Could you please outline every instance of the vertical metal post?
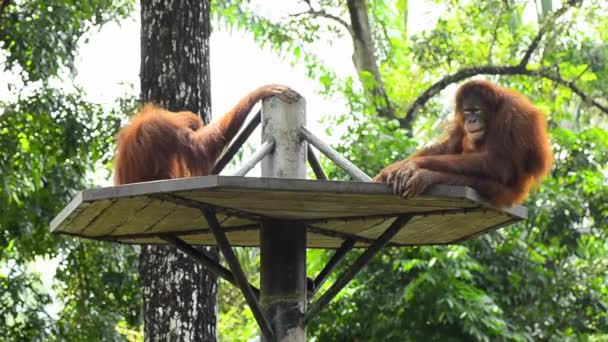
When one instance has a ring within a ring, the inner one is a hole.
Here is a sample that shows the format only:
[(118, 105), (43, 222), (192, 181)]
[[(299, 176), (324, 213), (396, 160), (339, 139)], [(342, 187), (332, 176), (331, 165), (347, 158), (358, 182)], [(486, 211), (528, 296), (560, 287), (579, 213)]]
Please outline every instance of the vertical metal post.
[[(260, 234), (261, 246), (261, 276), (260, 303), (273, 329), (277, 342), (304, 342), (306, 338), (305, 316), (307, 301), (306, 257), (306, 229), (303, 224), (286, 220), (270, 220), (262, 223)], [(307, 145), (300, 137), (300, 131), (306, 122), (305, 101), (302, 97), (297, 103), (288, 104), (275, 97), (264, 99), (262, 110), (262, 141), (274, 139), (275, 143), (274, 152), (266, 156), (262, 161), (262, 177), (306, 178)]]
[(302, 179), (306, 178), (307, 145), (301, 140), (300, 129), (306, 125), (305, 101), (303, 97), (297, 102), (288, 104), (276, 97), (271, 97), (263, 100), (262, 113), (262, 142), (267, 140), (274, 139), (276, 145), (273, 153), (262, 160), (262, 177), (269, 177), (298, 178)]

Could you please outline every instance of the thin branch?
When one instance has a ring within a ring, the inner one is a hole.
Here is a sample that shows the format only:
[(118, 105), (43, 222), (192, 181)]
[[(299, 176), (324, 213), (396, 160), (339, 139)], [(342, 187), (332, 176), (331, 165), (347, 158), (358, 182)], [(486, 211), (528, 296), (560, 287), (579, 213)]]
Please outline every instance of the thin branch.
[(590, 65), (588, 64), (583, 70), (583, 71), (579, 73), (580, 74), (576, 76), (576, 77), (572, 79), (572, 82), (574, 82), (578, 80), (590, 69)]
[(557, 73), (545, 69), (531, 70), (519, 65), (514, 66), (485, 66), (465, 68), (445, 77), (432, 85), (419, 96), (412, 104), (408, 110), (405, 118), (399, 120), (403, 128), (403, 125), (411, 125), (412, 121), (406, 119), (415, 117), (416, 112), (421, 108), (434, 96), (451, 84), (459, 82), (473, 76), (480, 75), (525, 75), (545, 78), (570, 89), (584, 101), (601, 110), (603, 113), (608, 114), (608, 106), (604, 105), (593, 99), (587, 94), (575, 85), (574, 81), (565, 79)]
[(545, 70), (530, 70), (525, 74), (533, 76), (537, 76), (548, 79), (568, 88), (580, 97), (582, 101), (588, 103), (602, 111), (604, 114), (608, 114), (608, 106), (600, 103), (597, 100), (593, 99), (581, 89), (571, 80), (565, 80), (559, 75), (554, 74), (549, 72)]
[(531, 56), (537, 48), (545, 33), (545, 31), (548, 25), (543, 25), (539, 30), (537, 34), (532, 41), (521, 60), (519, 64), (521, 66), (526, 66), (528, 63)]
[(351, 35), (353, 34), (352, 30), (350, 26), (346, 21), (341, 18), (328, 13), (324, 11), (308, 11), (307, 13), (312, 17), (320, 17), (332, 20), (336, 22), (345, 28)]
[(303, 1), (308, 5), (309, 9), (303, 12), (291, 14), (288, 16), (292, 17), (296, 17), (304, 15), (308, 15), (311, 17), (319, 17), (329, 19), (339, 24), (345, 28), (352, 37), (353, 33), (351, 26), (343, 19), (337, 16), (328, 13), (323, 10), (315, 10), (310, 3), (310, 1)]
[(388, 55), (389, 55), (391, 50), (392, 50), (391, 41), (389, 34), (386, 27), (379, 19), (377, 25), (379, 25), (381, 29), (380, 30), (382, 33), (382, 39), (388, 44), (379, 44), (380, 48), (384, 53), (384, 60), (386, 60)]
[(539, 71), (534, 71), (527, 69), (528, 62), (534, 52), (538, 47), (545, 34), (551, 25), (569, 9), (574, 6), (580, 4), (581, 0), (569, 0), (559, 9), (552, 14), (544, 23), (528, 47), (522, 59), (517, 65), (499, 66), (488, 65), (484, 66), (465, 68), (445, 77), (432, 85), (421, 94), (409, 107), (404, 118), (399, 118), (400, 127), (405, 128), (411, 128), (414, 121), (415, 121), (417, 112), (434, 96), (451, 84), (476, 75), (529, 75), (538, 76), (552, 80), (557, 83), (567, 86), (571, 89), (585, 101), (587, 101), (604, 112), (606, 107), (594, 100), (589, 100), (589, 96), (576, 87), (572, 81), (565, 80), (558, 74), (553, 74), (543, 69), (542, 73), (538, 74)]
[(487, 57), (488, 64), (492, 64), (492, 57), (493, 49), (498, 39), (498, 31), (499, 27), (502, 22), (502, 15), (503, 14), (499, 15), (496, 21), (493, 31), (492, 41), (491, 42), (488, 51), (488, 59)]
[(401, 119), (399, 123), (403, 126), (405, 124), (410, 125), (405, 127), (410, 127), (415, 117), (418, 110), (424, 106), (431, 98), (439, 93), (448, 86), (453, 83), (456, 83), (473, 76), (484, 74), (497, 75), (516, 74), (522, 72), (526, 68), (519, 66), (481, 66), (479, 67), (475, 67), (465, 68), (443, 78), (432, 85), (428, 88), (420, 95), (416, 99), (410, 106), (406, 114), (405, 118)]
[(539, 30), (526, 51), (519, 64), (521, 66), (526, 66), (535, 50), (537, 49), (546, 32), (555, 21), (569, 10), (569, 9), (580, 2), (576, 0), (569, 1), (563, 6), (551, 14), (553, 15), (546, 19), (539, 29)]

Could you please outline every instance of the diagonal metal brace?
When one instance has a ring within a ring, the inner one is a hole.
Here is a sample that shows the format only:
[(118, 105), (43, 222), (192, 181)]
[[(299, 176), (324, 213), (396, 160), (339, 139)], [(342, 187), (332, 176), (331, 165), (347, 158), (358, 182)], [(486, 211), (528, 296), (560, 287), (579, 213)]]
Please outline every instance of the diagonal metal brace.
[(355, 243), (355, 239), (346, 239), (341, 245), (338, 250), (336, 250), (334, 254), (314, 280), (314, 285), (308, 296), (311, 298), (315, 295), (329, 277), (331, 273), (343, 260), (347, 253), (354, 247)]
[(373, 179), (367, 175), (347, 159), (336, 151), (329, 145), (309, 131), (305, 127), (301, 127), (300, 133), (302, 138), (304, 139), (315, 147), (326, 156), (350, 175), (356, 180), (363, 182), (368, 182)]
[(233, 176), (245, 176), (250, 170), (254, 168), (256, 164), (262, 160), (265, 156), (272, 152), (275, 146), (275, 142), (273, 138), (269, 138), (269, 140), (265, 141), (254, 153), (241, 167), (240, 169), (233, 174)]
[(413, 215), (400, 215), (395, 220), (378, 239), (367, 248), (354, 262), (318, 300), (312, 304), (305, 316), (305, 322), (307, 323), (319, 313), (359, 272), (364, 267), (369, 263), (372, 259), (401, 229), (408, 222), (412, 219)]
[(219, 159), (216, 163), (210, 174), (214, 175), (221, 173), (225, 166), (229, 163), (246, 141), (252, 133), (259, 125), (261, 121), (261, 110), (259, 110), (249, 122), (241, 132), (233, 141), (233, 142)]
[(311, 145), (307, 145), (307, 158), (308, 162), (312, 169), (315, 175), (318, 180), (327, 180), (328, 178), (323, 169), (320, 162), (315, 153)]
[(207, 221), (210, 229), (214, 236), (219, 248), (228, 264), (237, 284), (252, 312), (264, 336), (270, 341), (274, 341), (274, 332), (268, 320), (265, 316), (257, 299), (246, 277), (225, 233), (222, 229), (213, 210), (209, 208), (202, 208), (201, 210)]
[[(205, 267), (212, 273), (218, 276), (232, 284), (238, 286), (236, 281), (231, 271), (224, 267), (218, 262), (209, 256), (205, 251), (201, 251), (196, 249), (178, 237), (173, 235), (160, 235), (159, 237), (166, 241), (185, 254), (189, 256)], [(250, 288), (259, 299), (259, 289), (250, 284)]]

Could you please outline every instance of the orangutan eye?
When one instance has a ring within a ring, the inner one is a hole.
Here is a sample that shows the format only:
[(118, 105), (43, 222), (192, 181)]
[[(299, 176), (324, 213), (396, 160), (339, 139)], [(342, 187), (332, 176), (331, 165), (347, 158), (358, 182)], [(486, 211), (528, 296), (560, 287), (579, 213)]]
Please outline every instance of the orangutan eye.
[(470, 107), (463, 110), (463, 114), (466, 119), (473, 118), (479, 118), (483, 116), (484, 112), (483, 113), (483, 108), (479, 107)]

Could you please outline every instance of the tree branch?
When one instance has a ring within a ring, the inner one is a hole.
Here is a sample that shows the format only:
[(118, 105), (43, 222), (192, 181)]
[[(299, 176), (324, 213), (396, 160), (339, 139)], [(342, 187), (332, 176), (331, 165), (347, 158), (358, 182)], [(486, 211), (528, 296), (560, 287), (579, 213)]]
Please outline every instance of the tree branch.
[(573, 80), (572, 78), (572, 82), (574, 82), (581, 78), (590, 68), (590, 65), (587, 65), (583, 70), (583, 71), (578, 74), (580, 75), (577, 75)]
[(526, 75), (544, 78), (566, 87), (576, 94), (585, 102), (589, 103), (604, 113), (608, 115), (608, 106), (603, 104), (592, 98), (577, 86), (573, 81), (564, 79), (559, 73), (552, 72), (546, 69), (532, 70), (520, 65), (514, 66), (485, 66), (466, 68), (460, 70), (453, 74), (447, 76), (432, 85), (419, 96), (416, 99), (409, 108), (405, 117), (399, 120), (401, 127), (411, 127), (412, 124), (418, 110), (424, 106), (431, 98), (453, 83), (459, 82), (467, 78), (478, 75)]
[(572, 7), (580, 3), (580, 0), (570, 0), (560, 8), (551, 14), (553, 15), (546, 19), (539, 29), (539, 30), (526, 51), (519, 64), (521, 66), (525, 66), (528, 64), (529, 60), (534, 52), (538, 47), (545, 34), (551, 25), (560, 17), (568, 11)]
[(548, 79), (556, 83), (566, 87), (579, 96), (583, 102), (586, 102), (597, 108), (605, 114), (608, 114), (608, 106), (600, 103), (595, 99), (593, 99), (576, 85), (573, 80), (566, 80), (562, 78), (559, 74), (554, 74), (546, 70), (540, 69), (542, 70), (528, 70), (526, 74), (532, 76), (536, 76)]
[(310, 1), (304, 1), (309, 7), (308, 11), (298, 13), (290, 14), (289, 17), (296, 17), (304, 15), (308, 15), (311, 17), (319, 17), (328, 19), (333, 21), (339, 24), (345, 28), (351, 35), (353, 34), (351, 26), (347, 22), (341, 18), (328, 13), (323, 10), (315, 10), (310, 3)]
[(521, 60), (517, 65), (497, 66), (488, 65), (484, 66), (465, 68), (460, 70), (453, 74), (443, 78), (424, 91), (409, 107), (404, 118), (398, 119), (401, 127), (411, 130), (412, 125), (416, 118), (417, 112), (434, 96), (451, 84), (476, 75), (526, 75), (542, 77), (549, 79), (557, 83), (568, 87), (585, 101), (589, 102), (603, 112), (608, 113), (607, 108), (595, 100), (589, 101), (589, 96), (576, 87), (573, 81), (564, 80), (558, 73), (552, 73), (546, 69), (538, 70), (531, 70), (527, 68), (530, 59), (532, 55), (538, 47), (549, 27), (570, 8), (581, 3), (581, 0), (568, 0), (561, 8), (557, 10), (545, 21), (528, 47)]
[(436, 82), (428, 88), (420, 95), (415, 100), (409, 107), (404, 118), (400, 119), (399, 118), (400, 126), (406, 128), (410, 128), (415, 120), (417, 112), (433, 97), (439, 93), (448, 86), (453, 83), (459, 82), (470, 77), (483, 74), (494, 75), (517, 74), (524, 71), (526, 67), (518, 66), (480, 66), (461, 69), (455, 73), (447, 76)]
[(487, 60), (488, 64), (492, 64), (492, 57), (493, 51), (494, 46), (498, 39), (498, 30), (501, 23), (502, 14), (497, 17), (496, 22), (494, 26), (492, 38), (488, 51), (488, 56)]

